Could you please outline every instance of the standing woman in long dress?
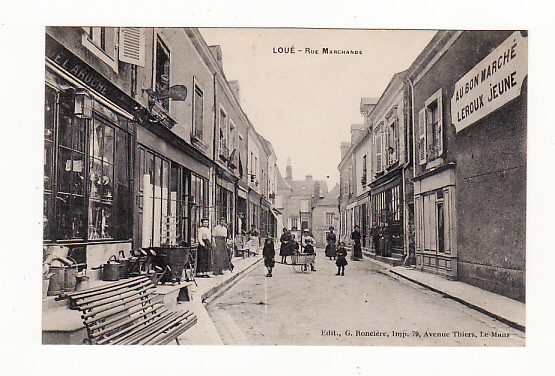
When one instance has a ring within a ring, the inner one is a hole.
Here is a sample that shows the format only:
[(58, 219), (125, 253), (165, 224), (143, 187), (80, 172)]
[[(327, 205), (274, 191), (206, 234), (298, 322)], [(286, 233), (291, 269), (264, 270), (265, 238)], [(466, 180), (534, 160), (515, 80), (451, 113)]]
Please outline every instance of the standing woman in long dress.
[(222, 275), (224, 267), (229, 265), (229, 260), (227, 250), (227, 236), (228, 234), (226, 226), (226, 221), (225, 217), (220, 219), (220, 224), (216, 226), (213, 230), (212, 235), (214, 238), (213, 266), (213, 271), (214, 275)]
[(286, 258), (289, 254), (288, 247), (287, 243), (288, 243), (291, 237), (290, 233), (288, 232), (287, 228), (283, 228), (283, 233), (280, 238), (281, 245), (280, 246), (280, 250), (281, 262), (286, 265)]
[(198, 243), (197, 254), (197, 258), (196, 273), (209, 273), (212, 269), (212, 256), (211, 258), (212, 251), (211, 236), (211, 232), (209, 228), (209, 221), (206, 217), (201, 220), (201, 227), (198, 228), (197, 233)]
[(362, 259), (361, 239), (360, 228), (358, 225), (354, 225), (354, 230), (351, 235), (351, 239), (352, 239), (354, 243), (352, 255), (352, 260), (358, 261)]
[(334, 260), (336, 257), (336, 241), (337, 239), (335, 233), (332, 231), (334, 230), (333, 226), (328, 227), (330, 231), (326, 236), (327, 243), (326, 250), (326, 257), (330, 257), (330, 261), (333, 257)]

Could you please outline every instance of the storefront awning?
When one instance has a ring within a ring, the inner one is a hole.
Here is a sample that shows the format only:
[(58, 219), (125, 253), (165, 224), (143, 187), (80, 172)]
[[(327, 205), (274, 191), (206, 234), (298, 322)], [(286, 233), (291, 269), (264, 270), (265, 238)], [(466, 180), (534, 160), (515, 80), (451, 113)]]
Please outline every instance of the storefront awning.
[(279, 220), (279, 216), (281, 213), (274, 209), (270, 209), (270, 211), (272, 214), (276, 219), (277, 220)]

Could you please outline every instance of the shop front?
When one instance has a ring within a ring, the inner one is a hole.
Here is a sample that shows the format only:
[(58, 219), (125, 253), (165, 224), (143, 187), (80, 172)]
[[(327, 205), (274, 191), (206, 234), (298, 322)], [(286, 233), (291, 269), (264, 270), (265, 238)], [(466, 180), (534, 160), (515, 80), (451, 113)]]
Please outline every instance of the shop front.
[(53, 39), (47, 35), (46, 44), (44, 156), (44, 194), (43, 215), (44, 223), (43, 242), (47, 253), (62, 246), (77, 263), (86, 264), (89, 269), (106, 261), (109, 256), (123, 250), (131, 250), (132, 242), (132, 143), (135, 124), (131, 113), (134, 101), (93, 69)]
[(234, 183), (227, 180), (223, 174), (216, 177), (216, 190), (215, 195), (216, 217), (218, 221), (222, 218), (225, 218), (227, 224), (230, 231), (230, 236), (235, 236), (235, 230), (237, 223), (235, 212), (236, 199)]
[(170, 140), (177, 136), (163, 132), (157, 137), (151, 130), (162, 130), (159, 124), (156, 128), (149, 130), (142, 126), (138, 127), (137, 146), (137, 159), (136, 163), (137, 173), (136, 200), (135, 243), (137, 248), (172, 246), (194, 246), (198, 243), (197, 236), (197, 231), (202, 218), (210, 217), (209, 184), (210, 169), (208, 158), (205, 162), (199, 155), (184, 153), (186, 149), (177, 147), (171, 144)]
[(402, 195), (401, 178), (400, 169), (392, 177), (387, 175), (386, 179), (379, 179), (372, 183), (371, 187), (372, 189), (372, 247), (378, 255), (389, 257), (393, 254), (403, 255), (404, 251), (403, 199)]
[(260, 215), (261, 217), (260, 196), (256, 191), (250, 190), (248, 196), (248, 223), (249, 221), (248, 231), (250, 231), (253, 225), (258, 231), (260, 228)]
[(415, 180), (415, 208), (416, 216), (415, 220), (416, 230), (416, 269), (438, 274), (450, 279), (457, 279), (457, 267), (455, 195), (455, 169), (453, 165), (447, 165), (440, 171), (431, 175), (423, 175)]
[[(361, 242), (361, 246), (366, 248), (369, 247), (370, 242), (371, 224), (371, 213), (370, 209), (371, 205), (371, 200), (370, 191), (368, 191), (363, 194), (357, 198), (355, 210), (356, 224), (360, 226)], [(351, 234), (349, 232), (348, 237), (350, 238)]]
[(261, 200), (261, 215), (260, 238), (266, 238), (272, 235), (271, 219), (273, 218), (270, 212), (270, 204), (267, 200), (262, 197)]
[(249, 230), (247, 226), (247, 214), (248, 186), (244, 188), (239, 180), (237, 190), (237, 202), (236, 209), (237, 213), (236, 232), (237, 235), (241, 235), (246, 233)]

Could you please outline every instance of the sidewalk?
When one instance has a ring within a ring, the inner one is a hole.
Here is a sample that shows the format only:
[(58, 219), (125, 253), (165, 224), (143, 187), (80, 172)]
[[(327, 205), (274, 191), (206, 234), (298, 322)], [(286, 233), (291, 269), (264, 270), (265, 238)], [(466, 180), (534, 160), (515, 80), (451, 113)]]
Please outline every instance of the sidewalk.
[(191, 290), (192, 300), (178, 304), (178, 308), (180, 309), (193, 311), (197, 316), (197, 324), (183, 334), (179, 339), (180, 345), (224, 345), (215, 326), (207, 312), (203, 303), (205, 301), (216, 294), (224, 291), (230, 287), (246, 273), (262, 260), (261, 254), (247, 258), (235, 257), (231, 260), (234, 266), (233, 272), (225, 271), (223, 275), (218, 276), (210, 275), (210, 278), (202, 277), (197, 277), (196, 281), (199, 286), (191, 285)]
[(366, 257), (369, 261), (377, 264), (388, 270), (392, 274), (403, 278), (446, 296), (458, 302), (496, 319), (518, 330), (525, 331), (525, 304), (521, 302), (496, 294), (462, 282), (448, 280), (439, 276), (402, 266), (394, 266)]

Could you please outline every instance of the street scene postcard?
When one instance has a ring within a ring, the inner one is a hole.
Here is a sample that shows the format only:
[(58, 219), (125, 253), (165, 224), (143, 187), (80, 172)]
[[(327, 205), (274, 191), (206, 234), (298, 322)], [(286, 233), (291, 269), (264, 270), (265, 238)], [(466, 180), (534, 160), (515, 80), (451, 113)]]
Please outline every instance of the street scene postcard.
[(375, 346), (468, 347), (525, 347), (528, 36), (527, 30), (450, 30), (47, 26), (45, 32), (42, 302), (42, 344)]

